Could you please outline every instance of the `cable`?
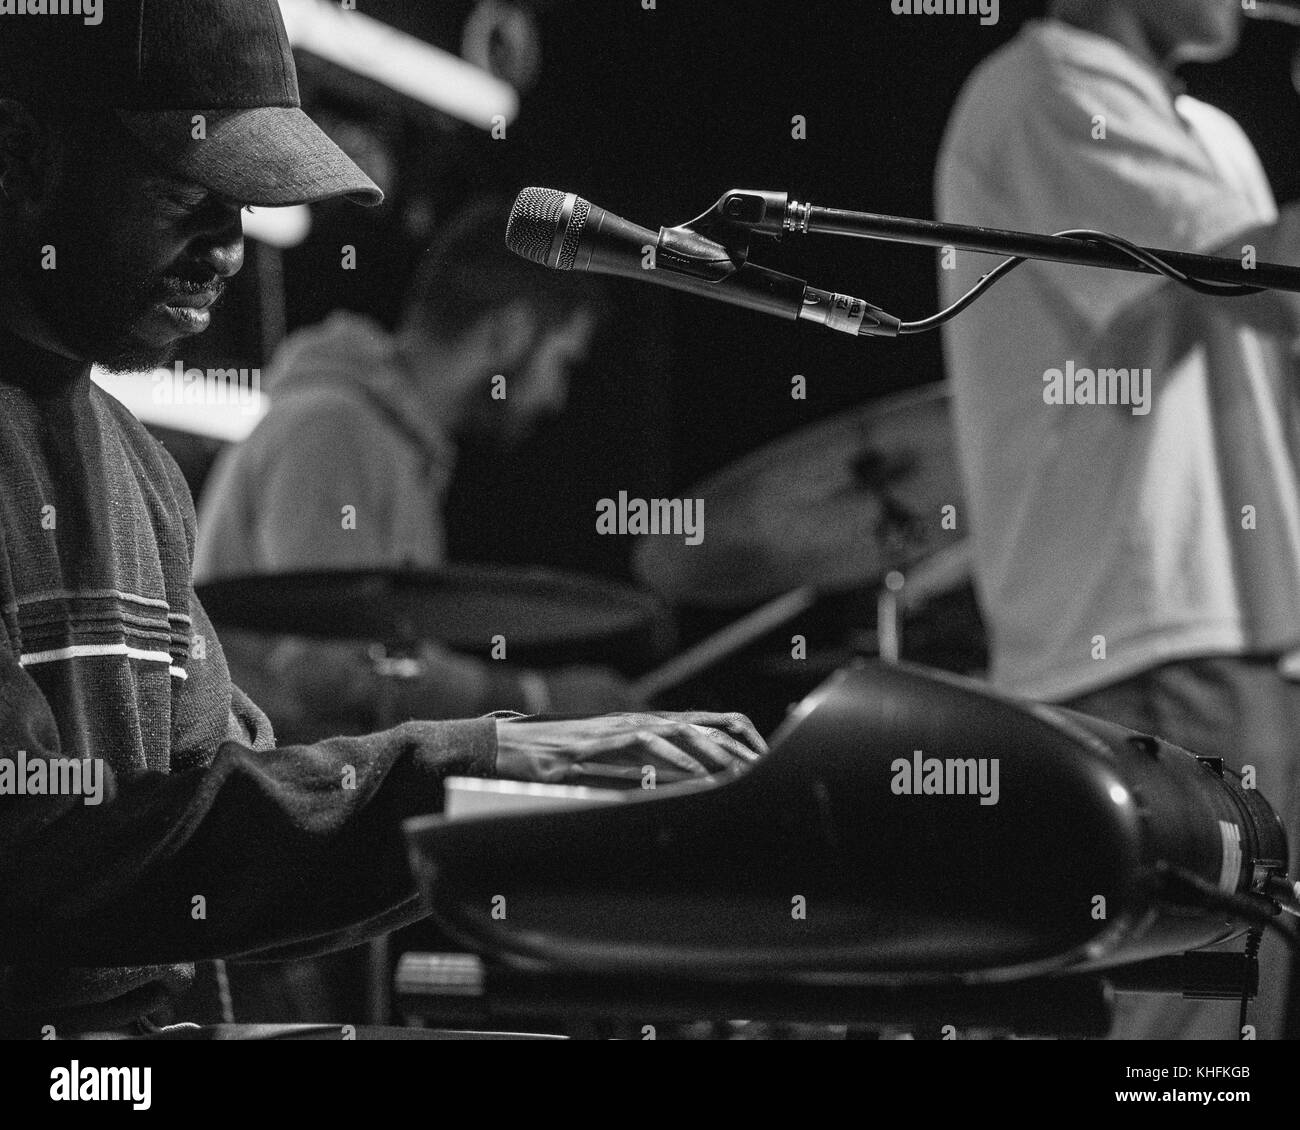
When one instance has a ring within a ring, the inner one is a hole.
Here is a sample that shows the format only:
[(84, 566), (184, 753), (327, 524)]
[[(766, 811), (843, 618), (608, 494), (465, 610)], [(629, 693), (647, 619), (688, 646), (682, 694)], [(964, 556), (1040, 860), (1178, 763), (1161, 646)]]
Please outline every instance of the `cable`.
[(1059, 233), (1060, 237), (1071, 238), (1100, 243), (1127, 254), (1151, 269), (1202, 294), (1223, 297), (1244, 297), (1261, 293), (1269, 288), (1215, 282), (1196, 278), (1174, 267), (1149, 250), (1119, 237), (1102, 232), (1085, 229), (1074, 229)]
[(1181, 886), (1196, 896), (1203, 906), (1230, 912), (1253, 923), (1273, 930), (1279, 934), (1295, 955), (1300, 956), (1300, 932), (1283, 926), (1277, 917), (1280, 909), (1273, 900), (1257, 895), (1245, 895), (1220, 891), (1217, 887), (1194, 874), (1160, 860), (1156, 865), (1156, 872), (1173, 887)]
[[(1193, 277), (1173, 266), (1152, 252), (1120, 237), (1089, 229), (1071, 229), (1056, 233), (1056, 238), (1071, 238), (1104, 245), (1121, 252), (1152, 270), (1200, 294), (1218, 297), (1246, 297), (1264, 292), (1267, 288), (1213, 282)], [(1004, 261), (980, 279), (970, 291), (951, 306), (937, 314), (919, 321), (905, 322), (899, 328), (899, 335), (919, 334), (936, 329), (955, 318), (1005, 276), (1029, 260), (1022, 257), (1013, 257)]]
[(1024, 258), (1011, 258), (1000, 264), (983, 277), (979, 281), (968, 293), (947, 309), (928, 318), (913, 322), (903, 322), (899, 328), (899, 335), (919, 334), (936, 329), (952, 320), (974, 303), (986, 291), (1002, 278), (1026, 262)]
[[(1260, 947), (1264, 930), (1257, 926), (1248, 931), (1244, 956), (1248, 969), (1251, 962), (1257, 962)], [(1238, 1033), (1244, 1033), (1247, 1027), (1250, 996), (1248, 988), (1244, 986), (1240, 1003)]]
[(217, 984), (223, 1023), (228, 1024), (235, 1024), (233, 1001), (226, 962), (220, 959), (215, 959), (213, 965)]
[[(1203, 905), (1230, 912), (1256, 924), (1248, 933), (1245, 956), (1248, 960), (1257, 956), (1262, 934), (1260, 927), (1274, 929), (1296, 956), (1300, 958), (1300, 932), (1284, 927), (1277, 919), (1280, 908), (1276, 902), (1264, 896), (1227, 893), (1194, 874), (1160, 860), (1156, 865), (1157, 874), (1173, 888), (1180, 886), (1194, 894)], [(1239, 1032), (1245, 1030), (1247, 1016), (1248, 996), (1243, 992), (1239, 1017)]]
[(1284, 912), (1295, 916), (1300, 917), (1300, 882), (1292, 883), (1284, 877), (1271, 875), (1265, 880), (1264, 893), (1278, 900)]

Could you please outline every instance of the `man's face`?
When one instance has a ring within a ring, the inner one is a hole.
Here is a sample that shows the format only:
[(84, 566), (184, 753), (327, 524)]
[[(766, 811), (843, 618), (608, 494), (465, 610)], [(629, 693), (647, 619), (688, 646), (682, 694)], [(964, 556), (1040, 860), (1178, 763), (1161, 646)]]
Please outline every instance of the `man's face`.
[(1164, 55), (1173, 62), (1210, 62), (1232, 55), (1239, 43), (1244, 19), (1240, 0), (1138, 0), (1148, 33)]
[[(207, 329), (217, 300), (244, 260), (239, 204), (220, 199), (199, 185), (170, 178), (118, 123), (106, 118), (93, 130), (75, 129), (52, 189), (36, 215), (23, 217), (15, 236), (22, 250), (15, 261), (25, 292), (55, 343), (72, 354), (114, 371), (145, 370), (169, 363), (185, 340)], [(48, 248), (53, 250), (54, 269), (48, 269)]]

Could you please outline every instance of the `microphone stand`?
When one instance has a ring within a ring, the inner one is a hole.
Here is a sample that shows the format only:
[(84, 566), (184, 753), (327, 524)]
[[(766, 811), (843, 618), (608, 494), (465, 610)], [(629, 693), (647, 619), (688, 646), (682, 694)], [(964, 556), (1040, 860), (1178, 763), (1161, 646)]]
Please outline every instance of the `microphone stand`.
[[(1082, 266), (1151, 274), (1160, 273), (1117, 248), (1087, 238), (1053, 236), (827, 208), (791, 200), (787, 193), (753, 190), (733, 190), (724, 194), (712, 208), (682, 227), (717, 240), (743, 260), (747, 256), (749, 237), (756, 234), (778, 239), (791, 235), (820, 234), (963, 250), (1017, 258), (1067, 263)], [(1263, 262), (1247, 268), (1240, 260), (1140, 247), (1145, 254), (1157, 258), (1195, 280), (1229, 286), (1241, 286), (1300, 293), (1300, 267)]]

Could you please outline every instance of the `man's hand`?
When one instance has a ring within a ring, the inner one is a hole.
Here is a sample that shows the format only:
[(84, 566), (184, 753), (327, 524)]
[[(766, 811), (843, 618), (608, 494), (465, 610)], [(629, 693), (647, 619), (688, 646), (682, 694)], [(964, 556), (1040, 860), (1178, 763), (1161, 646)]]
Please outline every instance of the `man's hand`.
[(608, 784), (614, 779), (640, 781), (646, 767), (653, 767), (657, 780), (668, 782), (735, 770), (758, 759), (768, 747), (745, 715), (692, 712), (618, 714), (586, 719), (543, 721), (498, 719), (497, 773), (502, 778), (549, 783)]

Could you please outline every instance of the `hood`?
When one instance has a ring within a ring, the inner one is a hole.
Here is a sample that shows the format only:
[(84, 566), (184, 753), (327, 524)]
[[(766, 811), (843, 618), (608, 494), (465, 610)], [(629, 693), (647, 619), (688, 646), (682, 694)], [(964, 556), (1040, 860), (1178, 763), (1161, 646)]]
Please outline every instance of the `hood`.
[(395, 338), (377, 322), (352, 312), (336, 312), (322, 323), (294, 332), (278, 349), (264, 376), (264, 390), (271, 399), (271, 411), (286, 399), (334, 389), (350, 391), (360, 399), (368, 394), (381, 400), (432, 448), (445, 449), (452, 446), (448, 430), (437, 421), (398, 361)]

